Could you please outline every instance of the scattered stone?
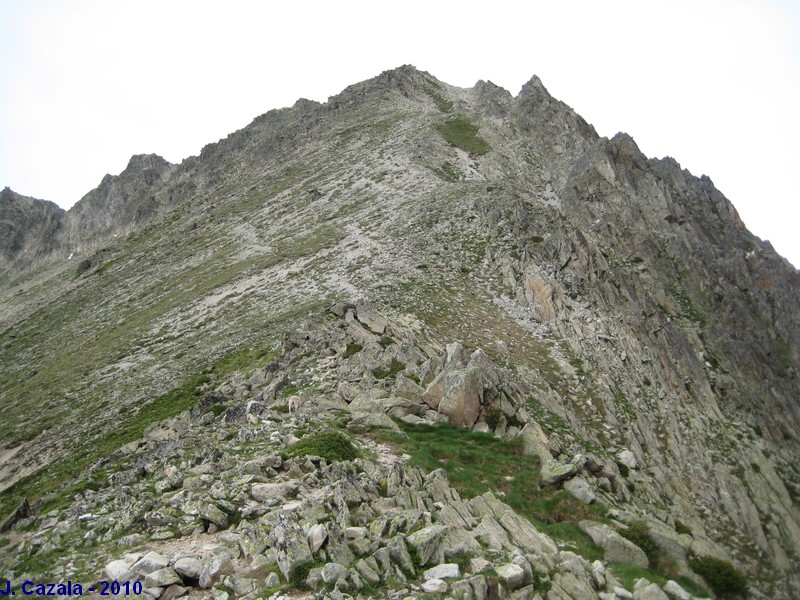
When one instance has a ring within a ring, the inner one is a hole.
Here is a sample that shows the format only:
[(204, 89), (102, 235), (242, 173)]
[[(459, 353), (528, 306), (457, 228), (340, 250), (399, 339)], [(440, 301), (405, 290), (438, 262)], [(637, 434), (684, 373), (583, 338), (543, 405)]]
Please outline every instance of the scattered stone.
[(126, 581), (130, 579), (128, 575), (130, 571), (131, 565), (127, 560), (115, 560), (110, 562), (105, 566), (104, 571), (109, 580), (120, 581)]
[(368, 530), (363, 527), (346, 527), (344, 533), (346, 538), (355, 540), (364, 538), (368, 535)]
[(678, 583), (673, 580), (669, 580), (662, 588), (665, 593), (670, 597), (676, 600), (692, 600), (692, 595), (683, 589)]
[(421, 588), (423, 592), (428, 593), (435, 594), (444, 593), (448, 591), (448, 586), (446, 582), (441, 579), (433, 578), (434, 579), (429, 579), (422, 583)]
[(422, 578), (426, 581), (432, 579), (454, 579), (460, 577), (460, 569), (457, 564), (449, 563), (445, 563), (436, 566), (423, 572)]
[(626, 466), (631, 469), (637, 469), (638, 464), (634, 454), (631, 450), (626, 449), (617, 454), (617, 458), (620, 462)]
[(145, 575), (169, 566), (169, 559), (165, 556), (156, 552), (152, 551), (146, 554), (131, 567), (131, 571), (138, 574)]
[(144, 587), (165, 587), (174, 584), (178, 584), (182, 583), (180, 576), (171, 567), (166, 567), (152, 572), (146, 575), (144, 582)]
[(343, 565), (336, 563), (326, 563), (322, 569), (321, 577), (326, 584), (331, 582), (335, 582), (342, 579), (346, 579), (348, 575), (348, 569)]
[(578, 500), (586, 504), (591, 504), (596, 500), (596, 496), (592, 490), (591, 485), (584, 478), (577, 476), (570, 480), (566, 481), (563, 486), (570, 494)]
[(173, 568), (182, 578), (192, 580), (199, 580), (203, 570), (203, 564), (197, 557), (184, 557), (175, 561)]
[(524, 570), (520, 566), (513, 563), (507, 563), (496, 567), (495, 570), (499, 579), (511, 590), (517, 589), (524, 584)]
[(648, 585), (636, 586), (633, 595), (633, 600), (670, 600), (668, 596), (664, 592), (657, 584), (648, 582)]
[(307, 536), (310, 549), (312, 554), (316, 553), (327, 539), (328, 533), (324, 525), (316, 524), (309, 529)]
[(251, 489), (251, 495), (253, 499), (262, 502), (266, 502), (271, 500), (293, 498), (297, 492), (297, 486), (286, 483), (267, 483), (263, 484), (254, 484)]

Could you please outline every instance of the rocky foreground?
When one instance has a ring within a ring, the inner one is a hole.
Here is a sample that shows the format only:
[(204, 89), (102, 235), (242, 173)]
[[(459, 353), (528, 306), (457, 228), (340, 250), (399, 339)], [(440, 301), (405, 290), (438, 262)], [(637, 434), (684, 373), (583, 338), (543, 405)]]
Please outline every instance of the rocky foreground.
[[(629, 577), (630, 570), (650, 575), (648, 553), (625, 537), (628, 524), (646, 522), (650, 542), (696, 592), (707, 584), (687, 566), (695, 557), (726, 556), (720, 548), (705, 538), (677, 532), (674, 518), (654, 519), (627, 502), (632, 485), (621, 471), (634, 471), (638, 465), (629, 450), (616, 457), (589, 452), (567, 441), (548, 437), (527, 409), (524, 394), (510, 373), (478, 350), (468, 355), (457, 342), (443, 348), (424, 340), (422, 324), (411, 316), (385, 317), (367, 303), (335, 305), (324, 315), (310, 318), (252, 370), (198, 390), (198, 404), (176, 417), (150, 425), (142, 437), (95, 464), (79, 480), (58, 494), (74, 494), (68, 506), (37, 514), (27, 503), (3, 524), (2, 573), (16, 590), (27, 580), (73, 582), (100, 591), (103, 581), (118, 581), (149, 599), (170, 600), (178, 596), (228, 598), (375, 598), (654, 599), (694, 597), (680, 584), (664, 575)], [(582, 504), (602, 507), (576, 524), (603, 559), (587, 559), (570, 543), (548, 536), (503, 501), (504, 492), (490, 489), (465, 499), (450, 485), (445, 469), (423, 470), (401, 451), (404, 434), (398, 424), (465, 428), (513, 441), (538, 474), (541, 489), (563, 488)], [(302, 405), (291, 413), (287, 398), (297, 395)]]

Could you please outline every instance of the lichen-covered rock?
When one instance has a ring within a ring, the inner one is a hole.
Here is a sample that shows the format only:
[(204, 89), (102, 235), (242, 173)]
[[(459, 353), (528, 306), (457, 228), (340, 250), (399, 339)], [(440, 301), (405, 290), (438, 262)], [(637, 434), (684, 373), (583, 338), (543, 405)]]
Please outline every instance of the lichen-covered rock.
[(413, 533), (407, 537), (407, 543), (415, 550), (419, 560), (418, 566), (423, 566), (427, 564), (439, 564), (444, 562), (444, 551), (442, 544), (447, 530), (447, 526), (437, 525), (431, 525)]
[(308, 531), (307, 535), (309, 547), (312, 554), (315, 554), (321, 547), (327, 539), (328, 533), (324, 525), (318, 524), (314, 524)]
[(182, 582), (180, 576), (171, 567), (166, 567), (149, 573), (145, 576), (144, 583), (144, 587), (166, 587), (173, 584), (178, 584)]
[(271, 545), (277, 563), (281, 572), (286, 580), (290, 580), (297, 568), (313, 561), (312, 555), (306, 535), (303, 530), (292, 516), (280, 513), (270, 535)]
[(262, 502), (278, 499), (286, 499), (294, 497), (297, 492), (297, 486), (290, 483), (265, 483), (261, 484), (254, 484), (251, 489), (251, 495), (253, 499)]

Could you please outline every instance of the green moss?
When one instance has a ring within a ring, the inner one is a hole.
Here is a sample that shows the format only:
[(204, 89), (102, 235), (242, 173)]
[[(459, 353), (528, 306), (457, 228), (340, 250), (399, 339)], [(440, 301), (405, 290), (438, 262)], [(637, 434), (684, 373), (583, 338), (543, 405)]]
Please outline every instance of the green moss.
[(477, 135), (478, 127), (465, 115), (459, 115), (454, 118), (441, 123), (436, 126), (437, 131), (442, 135), (447, 142), (473, 155), (477, 156), (485, 154), (491, 149), (488, 143), (483, 139)]
[(456, 167), (451, 162), (445, 162), (439, 167), (432, 167), (431, 170), (442, 180), (449, 183), (456, 183), (462, 178)]

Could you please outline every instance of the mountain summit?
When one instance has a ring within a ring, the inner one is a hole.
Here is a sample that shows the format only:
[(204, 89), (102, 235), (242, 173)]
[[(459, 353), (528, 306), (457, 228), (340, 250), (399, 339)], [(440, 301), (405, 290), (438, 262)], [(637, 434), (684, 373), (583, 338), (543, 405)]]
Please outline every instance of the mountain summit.
[(0, 450), (0, 573), (15, 591), (26, 581), (126, 581), (151, 598), (212, 592), (214, 598), (279, 596), (303, 589), (309, 597), (416, 597), (443, 592), (463, 598), (654, 598), (704, 595), (788, 598), (800, 596), (800, 384), (800, 272), (745, 228), (734, 207), (707, 177), (695, 177), (672, 159), (649, 159), (623, 132), (608, 140), (533, 77), (516, 96), (485, 80), (468, 89), (453, 87), (409, 65), (349, 87), (323, 104), (301, 99), (290, 108), (274, 110), (175, 166), (155, 155), (134, 156), (121, 175), (107, 177), (69, 211), (4, 189), (0, 196), (0, 414), (6, 426)]

